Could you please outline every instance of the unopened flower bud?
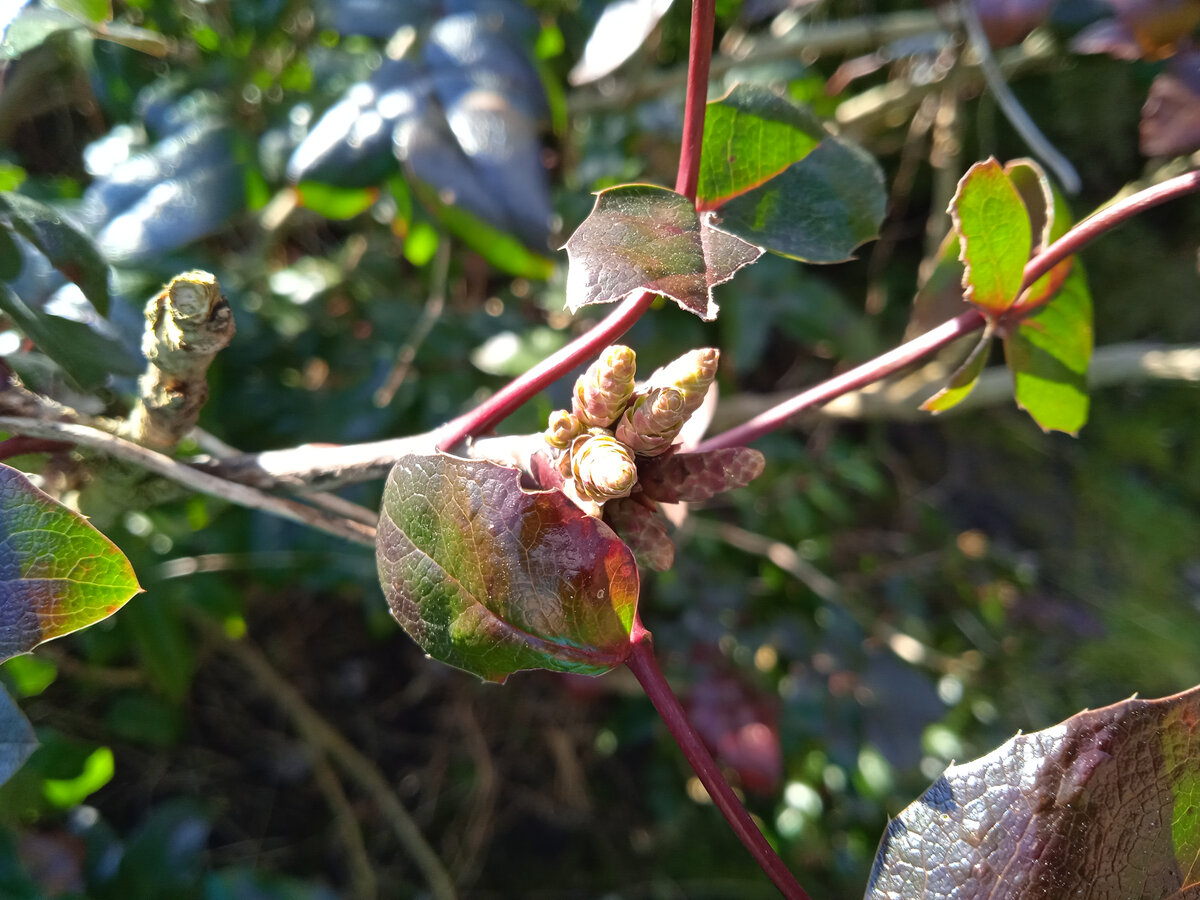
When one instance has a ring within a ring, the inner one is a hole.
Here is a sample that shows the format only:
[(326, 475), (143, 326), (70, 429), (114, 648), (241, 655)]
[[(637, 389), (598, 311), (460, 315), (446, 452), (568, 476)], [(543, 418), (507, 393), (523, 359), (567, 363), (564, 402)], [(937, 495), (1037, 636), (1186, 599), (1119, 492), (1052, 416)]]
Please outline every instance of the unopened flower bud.
[(569, 411), (563, 409), (554, 411), (550, 414), (548, 427), (544, 434), (545, 441), (551, 447), (557, 450), (565, 450), (569, 448), (573, 440), (585, 431), (585, 426)]
[(588, 427), (608, 427), (619, 417), (634, 389), (635, 367), (635, 355), (633, 350), (623, 345), (614, 345), (607, 348), (576, 382), (572, 405), (573, 415)]
[(666, 387), (674, 387), (683, 394), (685, 411), (683, 417), (685, 421), (700, 406), (716, 374), (719, 358), (719, 351), (714, 348), (703, 348), (687, 352), (667, 365), (656, 370), (647, 381), (645, 388)]
[(603, 433), (597, 434), (593, 433), (577, 437), (571, 447), (571, 469), (576, 493), (585, 499), (600, 503), (629, 495), (637, 480), (637, 471), (633, 452), (610, 434)]
[(669, 448), (686, 420), (684, 392), (672, 387), (659, 387), (635, 394), (626, 408), (616, 428), (616, 438), (641, 456), (657, 456)]

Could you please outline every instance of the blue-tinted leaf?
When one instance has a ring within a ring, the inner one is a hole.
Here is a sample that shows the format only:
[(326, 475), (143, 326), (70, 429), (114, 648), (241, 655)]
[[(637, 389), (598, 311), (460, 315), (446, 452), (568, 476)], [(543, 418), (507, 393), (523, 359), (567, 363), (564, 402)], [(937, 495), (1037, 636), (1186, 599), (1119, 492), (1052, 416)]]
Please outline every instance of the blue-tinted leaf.
[(108, 310), (108, 268), (92, 243), (78, 228), (65, 219), (62, 213), (50, 206), (19, 194), (0, 194), (0, 223), (5, 224), (35, 247), (57, 270), (80, 287), (96, 309), (102, 314)]
[(0, 784), (6, 782), (23, 764), (36, 747), (38, 743), (30, 724), (6, 690), (0, 687)]

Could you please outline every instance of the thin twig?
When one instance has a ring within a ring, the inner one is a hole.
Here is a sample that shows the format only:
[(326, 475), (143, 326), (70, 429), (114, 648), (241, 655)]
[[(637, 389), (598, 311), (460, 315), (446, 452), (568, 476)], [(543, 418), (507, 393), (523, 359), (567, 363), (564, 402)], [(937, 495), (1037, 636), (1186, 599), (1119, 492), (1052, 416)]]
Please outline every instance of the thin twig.
[(390, 403), (410, 372), (415, 355), (444, 310), (451, 254), (451, 241), (444, 235), (439, 242), (433, 264), (430, 294), (420, 317), (412, 329), (405, 344), (398, 353), (396, 362), (384, 383), (374, 394), (373, 401), (376, 407), (385, 407)]
[(53, 440), (67, 441), (124, 461), (195, 491), (224, 499), (241, 506), (261, 510), (335, 535), (358, 543), (374, 546), (374, 529), (363, 523), (336, 516), (304, 504), (267, 494), (255, 488), (210, 475), (178, 462), (167, 456), (116, 436), (84, 425), (15, 417), (0, 417), (0, 430)]
[(237, 661), (284, 711), (307, 741), (323, 751), (378, 804), (393, 832), (409, 856), (421, 871), (436, 900), (454, 900), (456, 892), (452, 879), (389, 782), (372, 761), (356, 748), (304, 698), (296, 688), (275, 669), (259, 649), (247, 639), (235, 640), (228, 637), (223, 630), (208, 620), (198, 615), (191, 617), (220, 650)]
[(1074, 195), (1082, 188), (1080, 178), (1074, 167), (1043, 134), (1011, 90), (993, 55), (989, 41), (972, 0), (963, 0), (958, 4), (959, 14), (965, 26), (970, 44), (977, 57), (985, 79), (995, 99), (1009, 122), (1026, 143), (1034, 155), (1043, 161), (1052, 170), (1067, 193)]
[(366, 848), (362, 831), (352, 806), (336, 773), (332, 768), (325, 752), (315, 749), (312, 761), (315, 780), (331, 811), (335, 825), (345, 851), (345, 860), (350, 878), (352, 896), (357, 900), (374, 900), (378, 895), (378, 883)]

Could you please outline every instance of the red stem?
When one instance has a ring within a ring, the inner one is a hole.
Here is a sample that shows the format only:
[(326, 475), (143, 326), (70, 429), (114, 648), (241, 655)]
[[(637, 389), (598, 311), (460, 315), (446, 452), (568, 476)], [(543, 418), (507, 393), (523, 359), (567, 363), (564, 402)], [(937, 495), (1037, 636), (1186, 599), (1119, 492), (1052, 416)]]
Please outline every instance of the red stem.
[[(591, 358), (630, 329), (649, 308), (655, 295), (642, 292), (630, 296), (598, 324), (562, 349), (525, 372), (477, 407), (443, 426), (436, 441), (438, 449), (448, 450), (470, 436), (489, 432), (531, 397), (570, 370)], [(695, 202), (707, 97), (707, 88), (715, 23), (715, 0), (693, 0), (693, 11), (683, 137), (675, 190)]]
[[(706, 440), (693, 449), (698, 452), (748, 444), (783, 426), (789, 418), (806, 409), (823, 404), (879, 380), (921, 359), (960, 337), (984, 326), (985, 318), (972, 307), (956, 318), (866, 363), (823, 382), (731, 429)], [(1091, 241), (1132, 217), (1169, 200), (1200, 190), (1200, 171), (1193, 171), (1166, 181), (1118, 201), (1080, 222), (1049, 247), (1029, 261), (1025, 268), (1022, 290)], [(1010, 317), (1016, 319), (1034, 312), (1038, 305), (1011, 310)]]
[(632, 633), (632, 651), (625, 663), (640, 683), (706, 790), (735, 833), (787, 900), (809, 900), (809, 897), (766, 840), (720, 771), (708, 750), (688, 719), (678, 699), (671, 690), (654, 656), (651, 635), (637, 622)]
[(30, 437), (23, 435), (16, 435), (0, 442), (0, 460), (8, 459), (21, 455), (37, 453), (51, 453), (60, 452), (71, 449), (74, 445), (66, 442)]

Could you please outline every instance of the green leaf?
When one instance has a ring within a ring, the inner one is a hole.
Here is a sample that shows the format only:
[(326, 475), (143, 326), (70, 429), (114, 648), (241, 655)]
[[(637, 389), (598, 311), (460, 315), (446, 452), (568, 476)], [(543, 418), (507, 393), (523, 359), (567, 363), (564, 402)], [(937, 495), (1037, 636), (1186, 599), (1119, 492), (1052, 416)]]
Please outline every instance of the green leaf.
[(374, 187), (356, 188), (344, 188), (312, 181), (305, 181), (296, 186), (297, 196), (301, 206), (314, 212), (327, 219), (342, 221), (354, 218), (366, 211), (375, 203), (379, 196), (379, 189)]
[(697, 197), (701, 208), (714, 209), (732, 198), (762, 185), (808, 155), (827, 135), (816, 117), (808, 110), (761, 86), (747, 84), (735, 86), (728, 95), (707, 105)]
[(110, 0), (51, 0), (49, 5), (57, 8), (80, 19), (84, 19), (96, 24), (110, 21), (113, 15)]
[(74, 226), (70, 224), (52, 207), (22, 195), (10, 192), (0, 194), (0, 216), (8, 220), (9, 226), (43, 253), (54, 267), (70, 280), (79, 286), (92, 305), (103, 315), (107, 313), (109, 301), (108, 280), (108, 268), (91, 240)]
[(0, 37), (0, 59), (12, 60), (39, 46), (55, 33), (83, 28), (86, 23), (58, 9), (28, 6), (21, 10)]
[(115, 771), (114, 755), (109, 747), (101, 746), (92, 751), (84, 761), (82, 771), (75, 777), (63, 779), (47, 779), (43, 781), (43, 792), (46, 799), (52, 805), (60, 809), (69, 809), (78, 805), (111, 781)]
[(1029, 215), (1020, 194), (1004, 170), (994, 158), (973, 165), (963, 177), (950, 204), (950, 213), (961, 243), (960, 258), (965, 267), (963, 282), (966, 300), (992, 313), (1003, 313), (1014, 303), (1021, 287), (1024, 269), (1032, 251), (1032, 228)]
[(4, 284), (0, 282), (0, 309), (10, 317), (15, 325), (82, 387), (89, 388), (102, 384), (110, 373), (129, 375), (139, 374), (141, 367), (123, 345), (86, 324), (50, 314), (29, 306)]
[(430, 191), (423, 186), (413, 186), (419, 197), (445, 226), (468, 246), (497, 268), (514, 276), (540, 280), (547, 280), (553, 272), (554, 264), (549, 258), (528, 248), (519, 240), (506, 232), (487, 223), (460, 206), (444, 204)]
[(889, 824), (876, 857), (865, 900), (928, 900), (957, 897), (1003, 897), (1015, 900), (1037, 897), (1140, 898), (1192, 897), (1200, 874), (1200, 687), (1162, 700), (1133, 699), (1077, 715), (1045, 731), (1018, 735), (981, 759), (950, 767), (925, 793)]
[(0, 191), (12, 191), (17, 189), (26, 179), (26, 171), (22, 167), (8, 163), (0, 162)]
[(682, 308), (709, 322), (718, 312), (711, 288), (732, 278), (737, 270), (759, 258), (763, 250), (712, 226), (710, 212), (699, 217), (689, 199), (673, 191), (650, 185), (626, 185), (599, 192), (594, 209), (566, 243), (569, 261), (565, 306), (573, 312), (585, 305), (614, 302), (637, 290), (644, 290), (671, 298)]
[(828, 135), (809, 111), (761, 87), (737, 86), (726, 97), (709, 104), (699, 194), (701, 209), (719, 208), (718, 228), (776, 253), (809, 262), (830, 263), (850, 259), (856, 246), (877, 236), (887, 203), (882, 172), (873, 158), (862, 149)]
[(391, 611), (412, 638), (433, 658), (499, 683), (518, 670), (541, 668), (597, 675), (621, 663), (630, 653), (629, 637), (636, 610), (640, 578), (630, 551), (604, 523), (583, 513), (559, 491), (523, 491), (517, 469), (440, 454), (433, 456), (406, 455), (391, 471), (384, 491), (377, 541), (378, 574)]
[(993, 330), (990, 323), (983, 336), (964, 362), (948, 381), (947, 386), (932, 396), (921, 405), (921, 409), (934, 413), (940, 413), (952, 408), (964, 400), (974, 388), (987, 363), (993, 339)]
[(112, 614), (140, 589), (130, 564), (117, 547), (83, 518), (33, 486), (20, 471), (0, 464), (0, 628), (0, 661), (27, 651), (41, 643), (88, 626)]
[(1089, 401), (1087, 393), (1087, 371), (1093, 348), (1092, 302), (1081, 263), (1077, 261), (1054, 299), (1021, 321), (1015, 332), (1009, 334), (1004, 341), (1007, 363), (1013, 374), (1016, 400), (1019, 406), (1027, 411), (1042, 429), (1076, 434), (1087, 420)]
[(569, 336), (566, 332), (545, 326), (536, 326), (519, 332), (503, 331), (490, 337), (470, 354), (470, 360), (475, 367), (488, 374), (516, 377), (563, 347), (567, 343)]
[(0, 784), (5, 783), (24, 763), (38, 745), (36, 738), (31, 725), (7, 692), (0, 687)]
[[(1005, 169), (1022, 197), (1030, 217), (1034, 242), (1033, 253), (1039, 253), (1067, 232), (1073, 223), (1073, 218), (1062, 194), (1054, 189), (1041, 167), (1034, 160), (1017, 160), (1007, 163)], [(1039, 305), (1049, 300), (1060, 288), (1074, 266), (1075, 256), (1069, 256), (1057, 264), (1023, 292), (1014, 306), (1019, 307)]]

